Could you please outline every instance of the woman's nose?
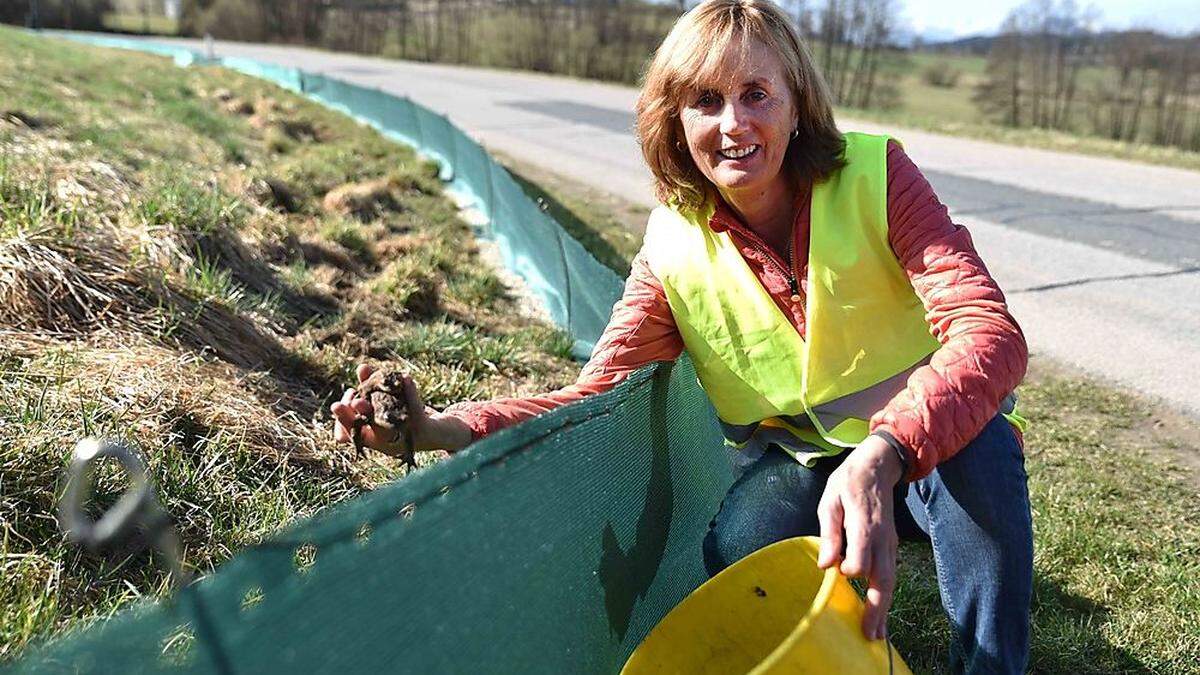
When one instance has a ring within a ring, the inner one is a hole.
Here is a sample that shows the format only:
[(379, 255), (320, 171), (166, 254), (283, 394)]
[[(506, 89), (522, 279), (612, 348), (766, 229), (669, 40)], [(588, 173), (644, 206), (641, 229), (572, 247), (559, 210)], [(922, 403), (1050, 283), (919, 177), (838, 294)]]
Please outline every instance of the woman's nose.
[(745, 126), (745, 113), (736, 101), (731, 101), (725, 105), (721, 113), (720, 122), (720, 130), (722, 134), (731, 135), (737, 134), (744, 130)]

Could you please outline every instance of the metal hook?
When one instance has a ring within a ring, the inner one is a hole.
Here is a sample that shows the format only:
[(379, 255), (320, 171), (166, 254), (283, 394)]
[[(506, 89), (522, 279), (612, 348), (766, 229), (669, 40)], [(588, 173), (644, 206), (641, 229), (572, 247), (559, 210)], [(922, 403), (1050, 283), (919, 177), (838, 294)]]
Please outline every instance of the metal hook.
[[(189, 578), (180, 558), (181, 544), (168, 515), (160, 505), (140, 454), (119, 441), (85, 438), (77, 444), (72, 455), (66, 488), (59, 503), (59, 519), (61, 527), (71, 540), (94, 553), (128, 538), (140, 529), (167, 561), (174, 591), (188, 584)], [(96, 467), (104, 457), (118, 460), (132, 483), (114, 505), (93, 522), (84, 512), (84, 507), (91, 495)]]

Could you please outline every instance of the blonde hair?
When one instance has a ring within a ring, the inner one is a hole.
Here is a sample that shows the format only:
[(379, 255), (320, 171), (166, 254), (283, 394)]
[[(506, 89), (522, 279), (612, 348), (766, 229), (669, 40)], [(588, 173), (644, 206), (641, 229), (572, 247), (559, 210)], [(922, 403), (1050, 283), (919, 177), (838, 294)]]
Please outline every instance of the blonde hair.
[(719, 70), (727, 49), (738, 48), (744, 57), (752, 38), (761, 42), (781, 59), (798, 116), (797, 136), (789, 143), (783, 169), (791, 171), (797, 180), (820, 182), (843, 165), (844, 139), (835, 124), (830, 96), (809, 52), (784, 13), (770, 0), (707, 0), (681, 16), (649, 62), (636, 108), (636, 129), (644, 157), (656, 180), (656, 195), (661, 203), (675, 203), (684, 208), (699, 208), (715, 189), (694, 163), (685, 143), (679, 117), (683, 91), (704, 86)]

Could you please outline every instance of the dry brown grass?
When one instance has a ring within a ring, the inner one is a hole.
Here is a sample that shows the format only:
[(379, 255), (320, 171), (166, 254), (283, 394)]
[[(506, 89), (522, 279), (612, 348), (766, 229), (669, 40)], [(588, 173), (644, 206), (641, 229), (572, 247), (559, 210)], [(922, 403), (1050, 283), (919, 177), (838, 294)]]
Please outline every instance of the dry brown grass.
[[(174, 349), (147, 342), (128, 343), (129, 336), (103, 332), (73, 341), (30, 332), (4, 331), (3, 356), (27, 359), (35, 365), (23, 374), (29, 379), (55, 379), (59, 385), (47, 390), (43, 405), (68, 410), (82, 400), (104, 409), (128, 411), (128, 433), (135, 438), (169, 438), (185, 419), (193, 440), (221, 438), (273, 462), (296, 462), (322, 471), (347, 470), (345, 454), (335, 447), (326, 430), (301, 417), (301, 411), (315, 412), (321, 402), (310, 389), (289, 389), (278, 381), (190, 351)], [(57, 350), (70, 355), (66, 360), (43, 360), (47, 353)]]

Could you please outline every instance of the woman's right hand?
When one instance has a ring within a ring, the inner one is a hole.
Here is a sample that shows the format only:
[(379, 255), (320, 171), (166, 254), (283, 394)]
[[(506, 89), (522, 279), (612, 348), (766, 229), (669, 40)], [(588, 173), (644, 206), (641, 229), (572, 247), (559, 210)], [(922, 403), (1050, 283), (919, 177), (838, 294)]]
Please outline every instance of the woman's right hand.
[[(472, 431), (465, 423), (451, 416), (444, 415), (424, 405), (416, 385), (410, 377), (404, 376), (404, 392), (408, 423), (415, 451), (438, 450), (456, 451), (468, 445), (473, 439)], [(356, 389), (347, 389), (341, 400), (330, 405), (334, 419), (334, 440), (349, 443), (353, 442), (353, 430), (357, 420), (370, 417), (373, 411), (370, 402), (357, 396)], [(397, 443), (404, 443), (398, 434), (379, 429), (371, 425), (362, 425), (361, 438), (364, 446), (392, 455), (398, 455), (403, 448), (397, 448)], [(370, 377), (374, 369), (364, 363), (357, 366), (357, 375), (360, 384)]]

